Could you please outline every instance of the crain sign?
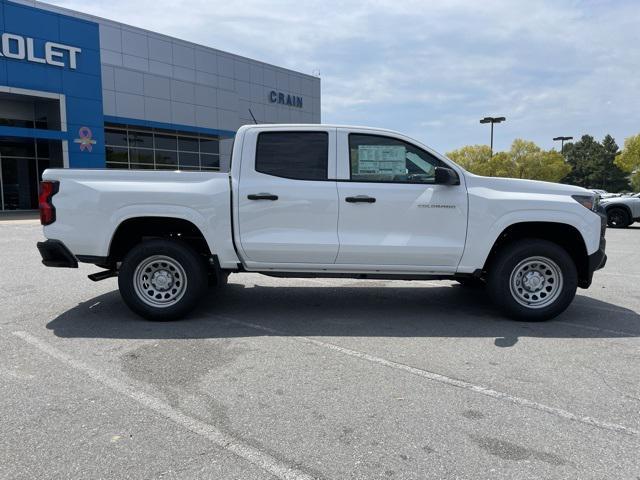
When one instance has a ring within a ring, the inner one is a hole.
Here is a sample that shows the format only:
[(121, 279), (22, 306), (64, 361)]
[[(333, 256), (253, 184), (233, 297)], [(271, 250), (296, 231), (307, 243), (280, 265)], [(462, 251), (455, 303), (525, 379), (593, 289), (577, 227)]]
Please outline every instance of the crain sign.
[(44, 57), (38, 57), (35, 52), (34, 39), (32, 38), (10, 33), (4, 33), (1, 35), (0, 50), (0, 57), (2, 57), (19, 60), (26, 60), (30, 62), (51, 65), (61, 67), (67, 66), (66, 57), (68, 57), (68, 67), (75, 70), (77, 66), (77, 57), (81, 50), (80, 48), (48, 41), (44, 43)]

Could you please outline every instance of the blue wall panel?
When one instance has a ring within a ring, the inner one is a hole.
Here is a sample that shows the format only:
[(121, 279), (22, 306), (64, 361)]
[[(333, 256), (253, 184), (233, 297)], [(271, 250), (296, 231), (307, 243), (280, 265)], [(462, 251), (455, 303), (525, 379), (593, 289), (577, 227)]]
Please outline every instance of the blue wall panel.
[(2, 61), (0, 61), (0, 85), (7, 85), (7, 71), (6, 62)]
[[(0, 26), (3, 32), (15, 34), (34, 39), (35, 55), (40, 58), (44, 56), (44, 45), (47, 41), (59, 43), (82, 49), (77, 55), (77, 69), (71, 69), (69, 65), (69, 54), (65, 52), (64, 57), (65, 67), (31, 62), (24, 59), (15, 59), (0, 57), (0, 85), (64, 94), (66, 99), (67, 132), (61, 135), (68, 140), (69, 152), (69, 165), (73, 168), (93, 167), (102, 169), (105, 165), (104, 138), (104, 128), (100, 61), (99, 28), (97, 23), (10, 2), (6, 0), (0, 0)], [(87, 137), (85, 129), (82, 136), (79, 130), (84, 127), (91, 129), (91, 151), (87, 148), (81, 149), (82, 144), (75, 141), (83, 137)]]
[(58, 19), (59, 15), (30, 7), (9, 2), (5, 2), (4, 10), (5, 32), (15, 33), (26, 36), (50, 41), (59, 42), (59, 26)]

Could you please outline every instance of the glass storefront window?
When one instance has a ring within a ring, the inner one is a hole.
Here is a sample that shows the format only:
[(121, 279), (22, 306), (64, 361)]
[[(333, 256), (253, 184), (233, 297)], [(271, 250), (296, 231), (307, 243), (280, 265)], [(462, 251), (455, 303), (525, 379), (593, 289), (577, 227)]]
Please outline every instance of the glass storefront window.
[(201, 164), (202, 168), (211, 169), (219, 169), (219, 155), (201, 154), (200, 159), (201, 157)]
[(0, 126), (7, 126), (20, 128), (57, 130), (61, 130), (60, 111), (60, 100), (28, 95), (2, 92), (0, 92)]
[(140, 170), (149, 169), (155, 169), (153, 164), (137, 163), (131, 163), (130, 166), (131, 169), (142, 169)]
[(215, 154), (219, 154), (219, 138), (200, 138), (200, 152), (202, 153)]
[(129, 164), (127, 163), (107, 162), (107, 168), (112, 169), (129, 169)]
[(178, 137), (178, 150), (182, 151), (195, 152), (199, 152), (198, 138)]
[(154, 154), (153, 150), (149, 149), (137, 149), (131, 148), (129, 151), (129, 158), (131, 164), (147, 164), (153, 166), (154, 164)]
[(109, 163), (115, 162), (118, 163), (128, 163), (128, 148), (119, 147), (107, 146), (105, 150), (106, 150), (106, 162)]
[(114, 146), (120, 146), (127, 147), (128, 145), (127, 139), (127, 135), (126, 131), (120, 130), (105, 129), (105, 145)]
[(37, 140), (33, 138), (11, 138), (5, 137), (0, 139), (0, 210), (12, 210), (37, 209), (38, 205), (39, 182), (43, 171), (48, 168), (59, 168), (63, 166), (61, 142), (56, 140)]
[(15, 118), (0, 117), (0, 126), (4, 126), (24, 128), (34, 128), (34, 121), (32, 120), (15, 119)]
[(157, 168), (162, 168), (169, 167), (174, 169), (178, 169), (178, 153), (175, 151), (168, 151), (156, 150), (155, 155), (155, 162)]
[(153, 135), (150, 133), (145, 133), (137, 131), (129, 131), (128, 140), (129, 138), (129, 146), (132, 148), (153, 148)]
[(0, 139), (0, 155), (4, 157), (22, 157), (35, 158), (35, 143), (33, 139), (27, 139), (15, 137), (4, 137)]
[(199, 161), (199, 153), (183, 152), (179, 152), (179, 164), (181, 168), (188, 167), (188, 168), (199, 167), (200, 166)]
[(155, 137), (155, 149), (170, 150), (177, 151), (177, 137), (168, 135), (156, 134)]
[(21, 134), (29, 136), (11, 137), (0, 137), (0, 210), (36, 209), (38, 205), (39, 184), (42, 172), (48, 168), (59, 168), (63, 166), (62, 142), (58, 140), (37, 139), (39, 132), (29, 131), (34, 129), (61, 130), (60, 111), (60, 100), (12, 92), (0, 92), (0, 126), (12, 127), (24, 130)]
[(142, 127), (131, 128), (110, 124), (105, 129), (106, 159), (108, 168), (147, 168), (164, 169), (205, 170), (209, 171), (218, 170), (220, 165), (219, 154), (220, 137), (214, 136), (199, 135), (191, 133), (175, 133), (165, 130), (146, 129)]

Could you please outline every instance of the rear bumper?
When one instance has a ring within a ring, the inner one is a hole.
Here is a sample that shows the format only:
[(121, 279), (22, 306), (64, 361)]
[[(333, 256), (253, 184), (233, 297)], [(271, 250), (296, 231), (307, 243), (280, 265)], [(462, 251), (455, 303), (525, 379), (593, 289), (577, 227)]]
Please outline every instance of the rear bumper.
[(78, 268), (78, 262), (76, 258), (61, 241), (49, 239), (43, 242), (38, 242), (37, 247), (41, 255), (43, 265), (50, 267)]

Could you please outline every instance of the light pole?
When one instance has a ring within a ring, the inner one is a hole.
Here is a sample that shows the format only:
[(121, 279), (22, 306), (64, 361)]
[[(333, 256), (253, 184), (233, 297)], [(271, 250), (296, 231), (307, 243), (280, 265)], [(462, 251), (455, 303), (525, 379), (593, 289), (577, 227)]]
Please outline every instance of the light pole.
[(493, 154), (493, 136), (494, 124), (496, 123), (500, 123), (506, 120), (506, 118), (504, 117), (485, 117), (479, 121), (482, 124), (490, 123), (491, 125), (491, 139), (490, 143), (491, 153), (491, 157)]
[(561, 141), (561, 154), (563, 154), (564, 144), (565, 141), (571, 140), (574, 138), (571, 136), (560, 136), (552, 138), (555, 141)]

